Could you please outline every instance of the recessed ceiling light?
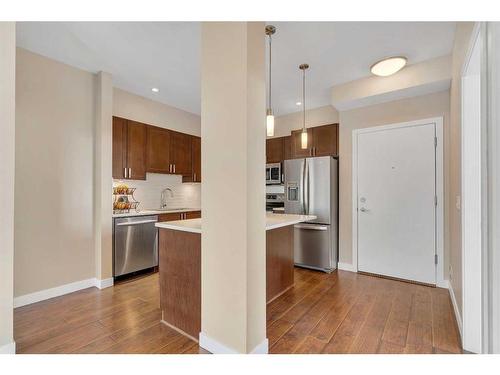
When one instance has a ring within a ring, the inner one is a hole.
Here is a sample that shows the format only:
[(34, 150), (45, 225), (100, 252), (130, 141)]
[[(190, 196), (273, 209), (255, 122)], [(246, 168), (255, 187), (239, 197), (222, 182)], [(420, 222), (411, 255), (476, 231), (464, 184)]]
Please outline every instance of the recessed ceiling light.
[(296, 103), (297, 106), (301, 106), (302, 104), (303, 103), (299, 101), (297, 102)]
[(386, 58), (376, 63), (371, 66), (371, 72), (375, 75), (384, 77), (394, 74), (400, 70), (405, 66), (407, 62), (407, 58), (403, 56), (395, 56), (393, 57)]
[(157, 93), (160, 91), (159, 88), (152, 88), (152, 90), (151, 88), (152, 92)]

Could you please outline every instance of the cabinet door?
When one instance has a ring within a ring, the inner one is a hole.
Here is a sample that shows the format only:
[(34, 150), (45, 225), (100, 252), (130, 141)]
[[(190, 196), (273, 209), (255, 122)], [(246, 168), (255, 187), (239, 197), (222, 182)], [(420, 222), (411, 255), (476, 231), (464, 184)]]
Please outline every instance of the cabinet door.
[(192, 137), (192, 158), (193, 182), (201, 182), (201, 138), (199, 137)]
[(171, 173), (170, 151), (171, 143), (171, 133), (169, 130), (152, 126), (147, 126), (147, 171), (155, 173)]
[(306, 149), (301, 149), (301, 138), (302, 130), (292, 131), (291, 137), (292, 149), (292, 158), (298, 158), (312, 156), (313, 134), (312, 129), (308, 127), (307, 131), (308, 137), (308, 144)]
[(283, 160), (291, 159), (292, 158), (291, 139), (293, 137), (289, 136), (285, 136), (287, 137), (283, 137)]
[(201, 218), (201, 211), (192, 211), (190, 212), (186, 212), (186, 219), (190, 219)]
[(146, 125), (138, 122), (127, 120), (127, 167), (129, 172), (128, 179), (145, 180), (146, 178), (146, 156), (147, 134), (147, 129)]
[(181, 214), (179, 213), (168, 213), (164, 214), (160, 214), (158, 217), (158, 222), (174, 221), (181, 220)]
[(192, 170), (191, 138), (191, 136), (186, 134), (176, 132), (172, 132), (171, 139), (171, 150), (170, 154), (171, 158), (171, 162), (174, 168), (174, 174), (186, 176), (191, 176)]
[(116, 179), (125, 179), (126, 157), (127, 128), (127, 120), (117, 117), (113, 117), (112, 134), (112, 177)]
[(337, 144), (338, 146), (338, 124), (331, 124), (333, 125), (328, 125), (311, 128), (313, 129), (313, 156), (326, 156), (330, 155), (335, 156), (338, 154)]
[(282, 136), (278, 138), (266, 139), (266, 163), (278, 163), (284, 161), (284, 141)]

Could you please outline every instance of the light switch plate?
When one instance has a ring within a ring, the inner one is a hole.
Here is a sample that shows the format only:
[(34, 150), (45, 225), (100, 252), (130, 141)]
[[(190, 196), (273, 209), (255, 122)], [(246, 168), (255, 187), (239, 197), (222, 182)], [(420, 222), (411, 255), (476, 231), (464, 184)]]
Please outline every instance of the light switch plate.
[(455, 206), (456, 204), (456, 209), (459, 210), (461, 209), (461, 198), (460, 196), (456, 196), (456, 201)]

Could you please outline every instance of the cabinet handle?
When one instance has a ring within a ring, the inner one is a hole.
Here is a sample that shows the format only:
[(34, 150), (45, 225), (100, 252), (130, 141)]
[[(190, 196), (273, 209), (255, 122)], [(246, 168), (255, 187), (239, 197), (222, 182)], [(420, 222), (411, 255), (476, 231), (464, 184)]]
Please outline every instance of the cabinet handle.
[(173, 171), (175, 175), (176, 170), (176, 166), (177, 165), (173, 164)]
[(169, 173), (171, 173), (172, 167), (171, 163), (170, 165), (169, 163)]
[(131, 178), (132, 174), (131, 173), (131, 169), (129, 166), (128, 171), (128, 177)]
[(127, 168), (124, 168), (124, 178), (127, 178)]
[(196, 173), (194, 173), (194, 178), (193, 179), (195, 183), (196, 181)]

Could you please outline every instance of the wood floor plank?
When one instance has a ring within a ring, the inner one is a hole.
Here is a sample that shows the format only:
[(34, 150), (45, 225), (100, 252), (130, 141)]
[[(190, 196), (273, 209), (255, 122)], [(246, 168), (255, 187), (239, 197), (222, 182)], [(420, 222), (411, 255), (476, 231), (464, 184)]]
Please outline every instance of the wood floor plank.
[[(461, 345), (450, 298), (447, 290), (416, 285), (343, 271), (336, 271), (330, 275), (305, 269), (295, 268), (295, 286), (267, 306), (267, 334), (271, 353), (461, 353)], [(91, 288), (20, 308), (14, 310), (14, 330), (18, 353), (180, 353), (193, 354), (206, 353), (198, 344), (160, 322), (158, 274), (154, 274), (101, 290)]]
[(457, 327), (454, 318), (454, 313), (449, 295), (447, 290), (436, 288), (437, 292), (432, 294), (433, 338), (433, 344), (434, 348), (440, 350), (452, 353), (461, 353), (461, 345)]

